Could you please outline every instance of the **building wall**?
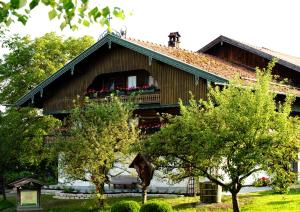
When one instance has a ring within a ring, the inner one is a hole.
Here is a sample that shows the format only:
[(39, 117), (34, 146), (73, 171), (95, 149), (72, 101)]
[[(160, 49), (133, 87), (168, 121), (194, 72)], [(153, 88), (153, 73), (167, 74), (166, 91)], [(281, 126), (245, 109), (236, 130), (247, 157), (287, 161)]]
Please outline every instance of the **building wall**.
[(72, 100), (76, 98), (76, 95), (83, 96), (87, 89), (87, 88), (98, 75), (105, 73), (112, 73), (139, 70), (146, 70), (157, 80), (160, 90), (160, 104), (173, 104), (177, 103), (179, 98), (183, 99), (183, 101), (187, 101), (189, 98), (189, 90), (194, 94), (196, 98), (205, 98), (207, 90), (206, 80), (202, 79), (196, 79), (194, 75), (188, 73), (160, 62), (153, 60), (149, 65), (149, 58), (126, 48), (113, 44), (111, 49), (101, 49), (89, 57), (80, 64), (75, 67), (74, 74), (70, 80), (63, 81), (63, 86), (53, 88), (52, 95), (43, 104), (44, 111), (55, 111), (69, 109), (72, 105)]

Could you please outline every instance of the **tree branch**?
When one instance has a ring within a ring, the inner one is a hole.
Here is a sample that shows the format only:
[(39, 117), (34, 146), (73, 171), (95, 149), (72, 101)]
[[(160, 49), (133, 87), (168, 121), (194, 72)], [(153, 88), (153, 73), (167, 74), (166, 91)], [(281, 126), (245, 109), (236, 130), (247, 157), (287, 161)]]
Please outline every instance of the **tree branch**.
[(245, 175), (239, 179), (240, 182), (248, 177), (252, 174), (258, 171), (261, 171), (263, 169), (261, 168), (256, 168), (258, 169), (253, 169), (253, 170), (249, 172)]

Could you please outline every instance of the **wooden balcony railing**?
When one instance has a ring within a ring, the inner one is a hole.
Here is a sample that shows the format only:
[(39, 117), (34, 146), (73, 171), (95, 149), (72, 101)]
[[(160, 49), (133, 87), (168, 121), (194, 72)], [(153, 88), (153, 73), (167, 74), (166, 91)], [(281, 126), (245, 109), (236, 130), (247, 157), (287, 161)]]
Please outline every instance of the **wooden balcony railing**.
[(160, 103), (160, 94), (158, 93), (155, 93), (151, 94), (139, 94), (135, 96), (131, 97), (132, 96), (120, 96), (120, 101), (124, 102), (131, 101), (138, 104), (147, 104)]
[[(150, 94), (138, 94), (135, 96), (130, 96), (122, 95), (124, 96), (119, 96), (121, 102), (126, 102), (131, 101), (137, 104), (159, 104), (160, 102), (160, 93), (154, 93)], [(72, 109), (74, 106), (74, 99), (66, 98), (62, 98), (64, 99), (57, 99), (51, 102), (46, 103), (44, 107), (44, 112), (52, 112)], [(103, 101), (107, 100), (111, 97), (102, 97), (104, 98), (98, 98), (92, 99), (90, 100)]]

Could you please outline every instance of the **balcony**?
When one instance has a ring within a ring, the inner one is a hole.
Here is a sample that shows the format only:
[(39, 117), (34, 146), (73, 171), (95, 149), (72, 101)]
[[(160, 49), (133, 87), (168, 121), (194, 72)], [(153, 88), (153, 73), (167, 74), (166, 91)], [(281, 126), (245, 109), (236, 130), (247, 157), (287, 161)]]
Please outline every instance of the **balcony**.
[[(87, 86), (85, 92), (81, 97), (85, 96), (86, 97), (93, 101), (107, 101), (113, 95), (118, 96), (121, 102), (132, 102), (139, 105), (144, 104), (160, 104), (161, 101), (160, 96), (160, 91), (159, 86), (156, 80), (145, 70), (136, 70), (132, 71), (120, 72), (101, 74), (95, 77), (91, 84)], [(74, 106), (74, 99), (70, 98), (54, 98), (44, 104), (44, 111), (47, 113), (51, 112), (66, 111), (71, 110)]]
[[(119, 98), (121, 102), (132, 102), (136, 104), (159, 104), (160, 102), (160, 95), (159, 91), (154, 93), (139, 93), (128, 95), (117, 95)], [(63, 98), (61, 99), (56, 99), (53, 101), (44, 106), (44, 111), (47, 112), (54, 112), (73, 109), (74, 103), (74, 99), (68, 98)], [(94, 97), (90, 97), (91, 100), (96, 101), (105, 101), (109, 100), (110, 96), (111, 95), (103, 96), (105, 95), (100, 96), (96, 96), (94, 93)]]
[(114, 95), (119, 97), (121, 102), (126, 102), (130, 101), (135, 103), (138, 104), (147, 104), (160, 103), (160, 94), (159, 89), (158, 89), (154, 86), (144, 86), (140, 87), (128, 88), (117, 87), (116, 89), (110, 90), (101, 89), (100, 91), (97, 91), (93, 89), (88, 90), (88, 92), (84, 95), (92, 99), (96, 99), (102, 101), (109, 99), (111, 95)]

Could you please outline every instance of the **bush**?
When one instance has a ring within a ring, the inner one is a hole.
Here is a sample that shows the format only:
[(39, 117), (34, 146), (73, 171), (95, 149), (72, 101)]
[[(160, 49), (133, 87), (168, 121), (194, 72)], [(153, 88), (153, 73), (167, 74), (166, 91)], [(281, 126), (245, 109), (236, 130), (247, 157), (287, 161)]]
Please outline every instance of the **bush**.
[(76, 190), (72, 187), (64, 187), (63, 190), (64, 193), (75, 193)]
[(140, 210), (140, 206), (137, 202), (133, 201), (120, 201), (120, 202), (113, 204), (111, 208), (111, 212), (139, 212)]
[(167, 203), (161, 202), (150, 202), (145, 204), (141, 207), (141, 208), (140, 212), (172, 212), (173, 210), (171, 205)]

